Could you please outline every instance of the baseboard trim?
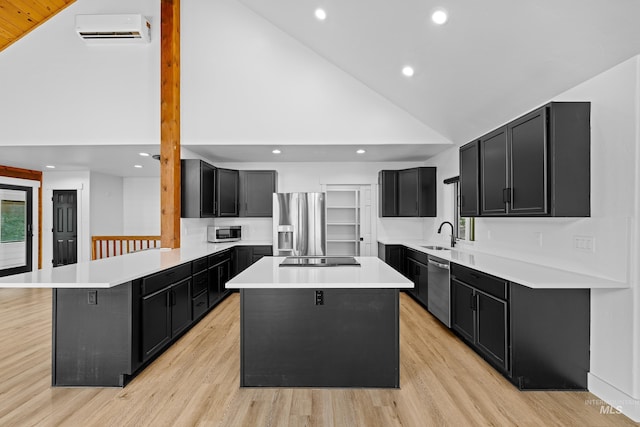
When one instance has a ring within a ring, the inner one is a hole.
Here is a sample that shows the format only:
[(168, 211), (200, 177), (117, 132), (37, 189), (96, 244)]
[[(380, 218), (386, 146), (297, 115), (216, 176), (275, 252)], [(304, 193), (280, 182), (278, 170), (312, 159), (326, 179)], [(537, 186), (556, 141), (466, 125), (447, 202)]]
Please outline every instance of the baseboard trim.
[(585, 401), (585, 405), (599, 406), (602, 414), (612, 413), (611, 414), (621, 413), (633, 420), (635, 422), (640, 422), (640, 400), (632, 397), (594, 375), (590, 373), (588, 375), (588, 390), (599, 398), (592, 401)]

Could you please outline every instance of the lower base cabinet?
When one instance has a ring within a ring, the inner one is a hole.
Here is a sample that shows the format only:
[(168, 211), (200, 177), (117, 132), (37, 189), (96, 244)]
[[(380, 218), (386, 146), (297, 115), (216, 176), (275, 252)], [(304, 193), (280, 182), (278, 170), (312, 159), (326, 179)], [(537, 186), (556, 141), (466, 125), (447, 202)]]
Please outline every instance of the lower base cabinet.
[(234, 276), (243, 271), (264, 256), (272, 256), (272, 246), (260, 245), (258, 246), (238, 246), (234, 247), (235, 255)]
[(405, 276), (411, 280), (414, 284), (414, 288), (407, 290), (412, 295), (425, 307), (427, 307), (428, 301), (428, 258), (426, 254), (409, 249), (405, 249), (404, 253), (406, 261), (404, 271)]
[(230, 249), (110, 288), (90, 289), (53, 289), (53, 331), (52, 386), (78, 386), (123, 387), (217, 304), (230, 292), (225, 289), (226, 282), (232, 277), (234, 249)]
[(590, 293), (588, 289), (533, 289), (455, 264), (451, 264), (451, 289), (452, 329), (472, 348), (520, 389), (527, 390), (586, 390), (589, 365)]

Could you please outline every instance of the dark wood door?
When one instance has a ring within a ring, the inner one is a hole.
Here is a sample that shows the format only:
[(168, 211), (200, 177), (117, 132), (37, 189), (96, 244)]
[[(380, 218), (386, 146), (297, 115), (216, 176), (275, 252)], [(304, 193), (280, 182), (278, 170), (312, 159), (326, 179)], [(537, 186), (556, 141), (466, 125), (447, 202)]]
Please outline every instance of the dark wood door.
[(142, 298), (141, 313), (142, 353), (142, 359), (146, 360), (151, 356), (164, 347), (171, 339), (171, 314), (169, 308), (169, 289), (165, 289), (146, 296)]
[(508, 188), (508, 178), (507, 171), (508, 151), (506, 127), (502, 127), (481, 138), (480, 140), (481, 178), (481, 211), (482, 215), (503, 215), (507, 213), (507, 203), (509, 195)]
[(237, 217), (239, 214), (239, 171), (235, 170), (217, 168), (216, 173), (216, 187), (217, 209), (217, 216), (222, 217)]
[(419, 181), (418, 176), (419, 172), (417, 168), (402, 170), (398, 171), (398, 216), (409, 217), (414, 217), (418, 216), (419, 190)]
[(183, 331), (191, 322), (192, 317), (191, 308), (192, 309), (190, 288), (191, 284), (191, 279), (188, 279), (176, 284), (171, 287), (171, 321), (172, 337)]
[(475, 294), (473, 289), (455, 279), (451, 279), (451, 320), (452, 328), (459, 333), (468, 341), (473, 344), (475, 341)]
[(527, 115), (510, 124), (508, 128), (508, 135), (510, 159), (510, 195), (509, 214), (546, 214), (548, 210), (548, 182), (547, 178), (548, 154), (548, 140), (546, 132), (546, 109), (543, 108)]
[(240, 179), (240, 217), (272, 217), (273, 213), (273, 194), (276, 190), (276, 171), (240, 171), (239, 177)]
[(460, 216), (465, 217), (477, 216), (480, 214), (479, 203), (480, 200), (479, 193), (480, 188), (479, 183), (479, 141), (473, 141), (460, 148), (459, 154), (460, 172), (459, 185), (460, 197), (459, 202)]
[(398, 197), (397, 188), (398, 184), (397, 180), (398, 176), (398, 171), (392, 170), (383, 170), (379, 172), (378, 182), (379, 188), (379, 217), (394, 217), (398, 216)]
[(53, 251), (53, 267), (77, 263), (77, 190), (53, 190), (53, 240), (54, 244)]
[(477, 303), (476, 316), (477, 325), (476, 340), (476, 346), (492, 360), (496, 366), (507, 371), (507, 303), (476, 290)]

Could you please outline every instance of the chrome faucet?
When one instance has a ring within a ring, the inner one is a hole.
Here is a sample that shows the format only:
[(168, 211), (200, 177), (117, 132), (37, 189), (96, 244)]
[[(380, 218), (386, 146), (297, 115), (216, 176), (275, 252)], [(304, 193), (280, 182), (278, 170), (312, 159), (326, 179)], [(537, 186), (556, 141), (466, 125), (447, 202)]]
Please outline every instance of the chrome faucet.
[(451, 241), (450, 243), (452, 248), (454, 247), (456, 242), (455, 235), (454, 227), (452, 223), (448, 221), (445, 221), (441, 223), (437, 231), (438, 234), (440, 234), (442, 230), (442, 228), (445, 224), (449, 224), (451, 227)]

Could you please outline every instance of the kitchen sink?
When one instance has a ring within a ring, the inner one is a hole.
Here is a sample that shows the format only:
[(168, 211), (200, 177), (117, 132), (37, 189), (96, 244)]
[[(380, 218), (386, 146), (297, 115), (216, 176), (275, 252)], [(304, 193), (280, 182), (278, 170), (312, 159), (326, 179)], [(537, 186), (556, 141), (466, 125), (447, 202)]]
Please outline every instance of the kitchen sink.
[(437, 246), (430, 245), (426, 246), (421, 246), (424, 248), (432, 250), (449, 250), (451, 249), (447, 247)]

